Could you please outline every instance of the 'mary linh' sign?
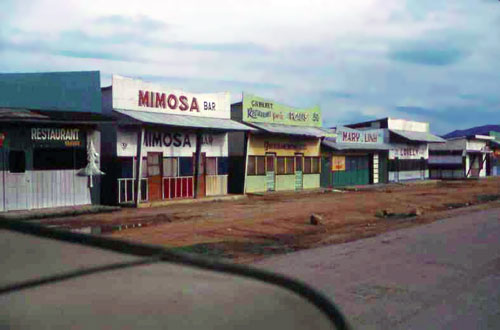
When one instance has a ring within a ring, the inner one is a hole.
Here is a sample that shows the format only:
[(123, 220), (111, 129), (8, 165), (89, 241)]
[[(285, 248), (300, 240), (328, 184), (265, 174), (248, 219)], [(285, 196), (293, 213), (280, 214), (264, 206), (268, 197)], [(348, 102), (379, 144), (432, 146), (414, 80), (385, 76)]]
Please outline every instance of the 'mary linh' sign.
[[(173, 94), (160, 93), (156, 92), (139, 90), (139, 95), (138, 106), (142, 107), (159, 108), (184, 111), (193, 111), (200, 112), (200, 108), (196, 97), (194, 97), (190, 100), (187, 96), (183, 95), (178, 96)], [(216, 111), (216, 102), (208, 102), (204, 101), (203, 104), (203, 110), (212, 111)]]
[(340, 134), (341, 142), (346, 142), (367, 143), (377, 143), (378, 141), (378, 133), (370, 132), (363, 132), (345, 131), (341, 131)]

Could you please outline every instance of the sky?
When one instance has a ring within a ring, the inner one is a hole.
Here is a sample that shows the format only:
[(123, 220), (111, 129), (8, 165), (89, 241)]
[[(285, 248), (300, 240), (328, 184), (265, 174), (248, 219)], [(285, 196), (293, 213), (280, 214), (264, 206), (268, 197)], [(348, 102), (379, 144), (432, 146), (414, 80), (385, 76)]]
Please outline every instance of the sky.
[(500, 124), (500, 0), (362, 0), (340, 1), (336, 0), (278, 1), (269, 0), (235, 1), (224, 0), (140, 1), (107, 0), (103, 1), (1, 0), (0, 6), (0, 73), (100, 70), (102, 86), (110, 85), (112, 73), (137, 78), (192, 92), (231, 92), (233, 101), (240, 101), (242, 92), (252, 93), (295, 107), (321, 106), (324, 127), (390, 117), (430, 122), (431, 131), (438, 134), (485, 124)]

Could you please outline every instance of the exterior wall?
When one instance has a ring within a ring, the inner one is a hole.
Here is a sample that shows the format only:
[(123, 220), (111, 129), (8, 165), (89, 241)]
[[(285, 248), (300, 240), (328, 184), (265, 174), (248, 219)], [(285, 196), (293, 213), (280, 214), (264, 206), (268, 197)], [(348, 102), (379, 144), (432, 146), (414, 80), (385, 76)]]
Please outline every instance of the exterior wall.
[(276, 175), (276, 186), (275, 190), (278, 191), (290, 191), (295, 190), (295, 175)]
[(246, 177), (246, 193), (265, 192), (266, 190), (266, 176), (262, 176), (252, 175)]
[(388, 128), (391, 129), (419, 132), (429, 132), (429, 123), (412, 121), (401, 119), (388, 118)]
[[(250, 134), (248, 152), (248, 156), (264, 156), (268, 153), (274, 153), (276, 157), (291, 156), (296, 156), (297, 152), (305, 157), (320, 157), (320, 140), (316, 138), (308, 138), (292, 136), (288, 136), (265, 134)], [(266, 175), (246, 175), (246, 193), (263, 192), (267, 192), (267, 179)], [(296, 176), (292, 174), (281, 175), (275, 174), (275, 191), (281, 191), (296, 190), (295, 185)], [(312, 189), (320, 187), (320, 174), (303, 174), (302, 179), (302, 189)]]
[[(428, 144), (411, 144), (393, 143), (392, 148), (389, 152), (389, 182), (395, 182), (409, 180), (423, 180), (429, 178), (429, 172), (427, 168), (429, 156), (429, 151)], [(417, 168), (406, 170), (403, 168), (407, 167), (403, 163), (403, 161), (419, 168)], [(420, 160), (421, 160), (423, 164), (414, 164)]]
[[(0, 206), (0, 211), (24, 210), (68, 206), (84, 205), (94, 203), (99, 203), (100, 197), (99, 177), (93, 177), (93, 187), (89, 188), (89, 178), (77, 175), (78, 170), (86, 166), (87, 142), (92, 140), (97, 151), (100, 146), (100, 135), (98, 131), (83, 128), (79, 128), (82, 132), (77, 139), (66, 141), (54, 137), (53, 141), (47, 136), (42, 141), (36, 140), (37, 128), (60, 129), (61, 125), (54, 126), (45, 124), (40, 126), (12, 127), (5, 127), (1, 129), (6, 138), (0, 150), (1, 156), (1, 165), (0, 175), (1, 179)], [(80, 158), (79, 164), (69, 169), (63, 165), (58, 169), (60, 159), (53, 159), (49, 169), (38, 169), (36, 163), (36, 153), (41, 147), (49, 153), (53, 150), (64, 150), (70, 153), (79, 152)], [(24, 151), (25, 171), (20, 173), (10, 172), (9, 154), (13, 151)], [(74, 129), (75, 126), (61, 126), (65, 129)], [(64, 144), (69, 143), (69, 147)]]
[(306, 189), (315, 189), (319, 187), (320, 187), (320, 174), (304, 174), (303, 179), (303, 188)]

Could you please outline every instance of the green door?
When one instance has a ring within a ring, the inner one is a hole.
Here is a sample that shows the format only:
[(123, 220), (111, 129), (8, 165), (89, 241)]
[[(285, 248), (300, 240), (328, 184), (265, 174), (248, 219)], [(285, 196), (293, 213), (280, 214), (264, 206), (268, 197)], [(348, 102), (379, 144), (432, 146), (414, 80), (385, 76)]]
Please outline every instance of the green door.
[(273, 154), (266, 154), (266, 185), (267, 191), (274, 191), (275, 189), (275, 155)]
[(326, 157), (322, 157), (321, 167), (320, 182), (321, 187), (327, 188), (332, 187), (333, 179), (333, 173), (331, 169), (332, 164), (331, 163), (331, 156), (324, 156)]
[(388, 183), (388, 153), (386, 152), (380, 152), (379, 155), (379, 183)]
[(370, 183), (369, 155), (364, 155), (360, 156), (346, 156), (345, 163), (345, 171), (338, 171), (334, 172), (334, 186), (366, 185)]

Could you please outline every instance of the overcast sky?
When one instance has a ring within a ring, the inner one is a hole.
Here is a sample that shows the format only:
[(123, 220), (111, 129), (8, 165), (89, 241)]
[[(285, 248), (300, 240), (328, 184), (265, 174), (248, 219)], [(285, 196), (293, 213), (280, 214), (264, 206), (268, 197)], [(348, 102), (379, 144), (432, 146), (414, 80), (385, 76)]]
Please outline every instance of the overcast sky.
[(158, 1), (88, 0), (84, 1), (20, 0), (0, 0), (0, 72), (25, 72), (101, 70), (102, 85), (109, 85), (111, 74), (130, 76), (194, 92), (231, 91), (233, 101), (240, 100), (242, 90), (297, 107), (320, 104), (325, 127), (390, 116), (431, 122), (431, 131), (439, 134), (483, 124), (500, 124), (500, 2), (496, 0), (312, 0), (302, 1), (168, 0)]

